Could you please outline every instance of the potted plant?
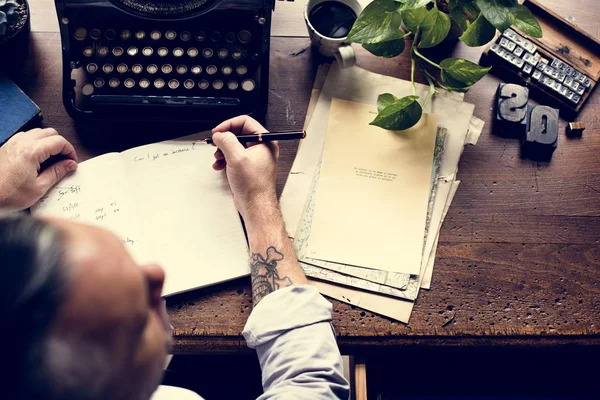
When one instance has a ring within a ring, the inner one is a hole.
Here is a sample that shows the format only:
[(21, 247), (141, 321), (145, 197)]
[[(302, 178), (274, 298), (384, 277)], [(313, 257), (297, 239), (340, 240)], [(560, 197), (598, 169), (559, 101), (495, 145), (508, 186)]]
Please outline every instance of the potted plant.
[[(495, 37), (497, 30), (502, 32), (512, 26), (516, 26), (527, 35), (538, 38), (542, 36), (542, 30), (532, 13), (516, 0), (374, 0), (362, 12), (354, 24), (347, 38), (348, 42), (361, 44), (367, 51), (379, 57), (392, 58), (404, 52), (405, 48), (405, 38), (413, 36), (411, 51), (411, 80), (413, 84), (413, 95), (398, 98), (389, 93), (380, 95), (378, 99), (378, 116), (370, 123), (385, 129), (402, 130), (411, 127), (421, 119), (422, 111), (434, 95), (436, 86), (453, 91), (465, 91), (487, 74), (490, 69), (460, 58), (445, 59), (438, 63), (427, 57), (422, 50), (435, 47), (447, 38), (452, 26), (458, 29), (460, 34), (459, 39), (467, 45), (473, 47), (485, 45)], [(421, 69), (430, 86), (429, 93), (421, 106), (417, 95), (414, 78), (416, 67)]]
[(0, 66), (15, 65), (27, 54), (29, 46), (30, 20), (30, 14), (27, 0), (0, 0)]

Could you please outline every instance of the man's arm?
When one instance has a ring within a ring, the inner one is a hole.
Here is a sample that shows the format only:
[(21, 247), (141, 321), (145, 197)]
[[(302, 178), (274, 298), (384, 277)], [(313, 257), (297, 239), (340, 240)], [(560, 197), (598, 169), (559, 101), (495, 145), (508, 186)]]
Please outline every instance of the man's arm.
[[(77, 169), (77, 157), (74, 147), (63, 137), (58, 134), (56, 130), (50, 128), (44, 129), (38, 129), (17, 133), (0, 148), (0, 211), (18, 211), (31, 207), (57, 183), (66, 176)], [(61, 159), (42, 169), (42, 164), (47, 163), (52, 156), (57, 156)]]
[(243, 333), (250, 348), (256, 349), (262, 371), (264, 393), (259, 399), (299, 398), (304, 399), (348, 399), (350, 386), (343, 376), (341, 359), (331, 324), (331, 304), (322, 297), (314, 287), (310, 286), (296, 258), (292, 244), (287, 235), (276, 195), (276, 169), (278, 150), (277, 143), (262, 144), (244, 148), (231, 132), (247, 134), (267, 132), (259, 123), (248, 117), (237, 117), (222, 124), (213, 130), (213, 138), (219, 149), (215, 154), (216, 161), (213, 167), (218, 170), (225, 168), (236, 206), (245, 222), (250, 245), (250, 258), (252, 289), (254, 307)]

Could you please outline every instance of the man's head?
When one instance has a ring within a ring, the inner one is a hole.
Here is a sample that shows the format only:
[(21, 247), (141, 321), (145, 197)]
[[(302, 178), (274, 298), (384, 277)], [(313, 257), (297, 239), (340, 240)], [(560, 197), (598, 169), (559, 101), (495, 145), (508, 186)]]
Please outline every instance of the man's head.
[(164, 273), (160, 267), (153, 265), (141, 266), (135, 263), (119, 239), (104, 230), (56, 219), (42, 220), (21, 216), (0, 219), (0, 341), (8, 350), (9, 374), (0, 374), (0, 386), (15, 398), (61, 399), (147, 399), (159, 383), (170, 338), (170, 331), (161, 297)]

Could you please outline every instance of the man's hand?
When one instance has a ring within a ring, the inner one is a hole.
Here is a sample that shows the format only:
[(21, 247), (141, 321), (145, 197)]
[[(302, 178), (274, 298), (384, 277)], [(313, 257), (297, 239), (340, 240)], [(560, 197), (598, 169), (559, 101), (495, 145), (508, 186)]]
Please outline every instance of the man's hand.
[(247, 116), (239, 116), (222, 123), (212, 130), (214, 143), (218, 146), (215, 156), (216, 160), (212, 167), (216, 170), (225, 169), (236, 207), (245, 221), (263, 212), (265, 208), (278, 209), (278, 204), (276, 196), (276, 184), (277, 162), (279, 149), (277, 142), (261, 143), (263, 144), (254, 143), (245, 148), (236, 138), (235, 134), (255, 134), (267, 132), (265, 128), (255, 120)]
[[(31, 207), (58, 182), (77, 169), (77, 156), (74, 147), (63, 137), (58, 134), (56, 130), (49, 128), (47, 129), (35, 129), (25, 132), (17, 133), (0, 148), (0, 209), (21, 210)], [(41, 164), (53, 156), (62, 156), (64, 159), (46, 167), (42, 172)]]

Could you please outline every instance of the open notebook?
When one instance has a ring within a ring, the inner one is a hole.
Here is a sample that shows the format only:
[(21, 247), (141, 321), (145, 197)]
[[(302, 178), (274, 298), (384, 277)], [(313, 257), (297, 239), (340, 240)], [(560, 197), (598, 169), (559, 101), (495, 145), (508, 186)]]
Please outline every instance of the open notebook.
[(207, 135), (200, 134), (134, 148), (120, 153), (109, 153), (81, 163), (76, 173), (62, 181), (32, 208), (32, 214), (65, 218), (102, 227), (115, 233), (125, 244), (138, 263), (156, 262), (164, 268), (167, 276), (163, 295), (170, 295), (247, 275), (249, 271), (247, 244), (239, 215), (235, 208), (224, 172), (215, 172), (212, 168), (214, 147), (199, 143), (198, 139)]

